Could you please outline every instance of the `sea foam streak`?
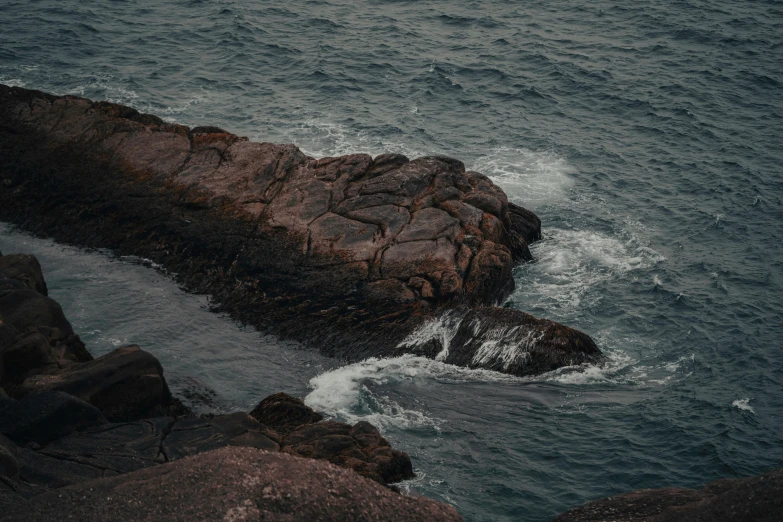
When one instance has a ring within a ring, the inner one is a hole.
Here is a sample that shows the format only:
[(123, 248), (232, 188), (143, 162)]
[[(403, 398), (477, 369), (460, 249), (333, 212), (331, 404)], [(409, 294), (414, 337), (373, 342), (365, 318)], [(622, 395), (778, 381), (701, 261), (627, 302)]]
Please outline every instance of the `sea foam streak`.
[(612, 279), (638, 269), (646, 270), (665, 260), (664, 256), (645, 246), (641, 246), (635, 237), (625, 240), (594, 231), (553, 229), (548, 231), (545, 239), (530, 246), (536, 262), (521, 266), (518, 272), (523, 281), (511, 301), (524, 301), (526, 305), (546, 309), (556, 308), (570, 312), (578, 311), (600, 299), (602, 294), (593, 291), (602, 284)]
[(566, 160), (552, 152), (537, 152), (526, 149), (506, 148), (498, 148), (474, 161), (470, 168), (488, 176), (507, 193), (510, 200), (532, 209), (543, 204), (563, 199), (574, 183), (572, 176), (576, 170)]
[(385, 359), (372, 358), (322, 373), (309, 381), (313, 390), (305, 399), (306, 404), (317, 410), (350, 422), (365, 420), (371, 422), (382, 430), (393, 427), (398, 429), (429, 428), (437, 430), (441, 420), (432, 418), (421, 412), (405, 408), (389, 397), (375, 394), (370, 385), (387, 385), (435, 380), (447, 382), (525, 382), (525, 379), (487, 370), (474, 370), (443, 363), (439, 361), (409, 354), (398, 357)]
[(747, 411), (755, 415), (755, 411), (752, 406), (749, 405), (751, 398), (746, 398), (742, 399), (738, 399), (732, 402), (732, 406), (733, 406), (743, 411)]

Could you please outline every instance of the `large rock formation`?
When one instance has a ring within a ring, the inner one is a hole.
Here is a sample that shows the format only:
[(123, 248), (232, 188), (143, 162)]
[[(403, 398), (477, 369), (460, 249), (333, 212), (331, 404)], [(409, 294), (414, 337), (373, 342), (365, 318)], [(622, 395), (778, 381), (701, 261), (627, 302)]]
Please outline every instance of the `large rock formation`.
[[(136, 346), (123, 347), (94, 360), (74, 333), (58, 304), (42, 294), (47, 288), (37, 260), (31, 256), (0, 256), (0, 328), (0, 360), (5, 368), (0, 395), (0, 514), (8, 507), (45, 505), (37, 501), (48, 492), (98, 479), (136, 472), (229, 446), (237, 446), (328, 461), (379, 484), (388, 485), (414, 477), (410, 456), (392, 448), (373, 426), (363, 421), (352, 425), (326, 420), (299, 400), (280, 392), (263, 400), (250, 413), (240, 412), (225, 415), (194, 417), (170, 393), (159, 361)], [(205, 484), (172, 485), (180, 498), (203, 488)], [(286, 495), (310, 487), (327, 487), (303, 480), (287, 488)], [(41, 341), (24, 350), (22, 341), (34, 334), (41, 335)], [(77, 517), (78, 509), (68, 505), (62, 516)], [(350, 505), (355, 499), (344, 504), (344, 509), (363, 511), (365, 505)], [(406, 500), (394, 500), (392, 505), (415, 506)], [(435, 506), (433, 513), (453, 513), (447, 509)], [(306, 494), (319, 499), (322, 491), (311, 491)], [(367, 506), (377, 509), (374, 497)], [(212, 457), (204, 457), (198, 464), (211, 461)], [(286, 480), (271, 474), (269, 480)], [(165, 476), (166, 472), (149, 476)]]
[(778, 469), (759, 476), (739, 479), (723, 479), (711, 483), (700, 490), (677, 488), (647, 489), (618, 495), (592, 502), (573, 509), (554, 518), (551, 522), (597, 522), (601, 521), (634, 522), (735, 522), (739, 521), (772, 522), (783, 520), (783, 469)]
[[(501, 303), (513, 287), (512, 269), (516, 262), (531, 260), (528, 243), (540, 238), (540, 221), (533, 213), (509, 203), (505, 194), (484, 175), (466, 171), (462, 162), (438, 156), (410, 160), (400, 155), (369, 156), (360, 154), (315, 160), (291, 145), (253, 143), (214, 127), (186, 128), (119, 105), (0, 86), (0, 218), (61, 240), (147, 257), (170, 269), (190, 289), (211, 294), (223, 310), (244, 321), (284, 337), (292, 337), (320, 348), (325, 354), (355, 359), (371, 356), (390, 356), (411, 351), (405, 339), (449, 309)], [(483, 340), (455, 345), (453, 361), (520, 374), (599, 360), (602, 355), (590, 338), (563, 326), (531, 320), (519, 312), (486, 308), (483, 314), (515, 333), (513, 347), (503, 348), (507, 365), (481, 352)]]
[(264, 452), (253, 448), (234, 448), (221, 449), (160, 466), (140, 470), (121, 476), (89, 481), (41, 495), (29, 501), (19, 501), (6, 507), (0, 515), (1, 520), (47, 521), (65, 519), (88, 521), (165, 520), (284, 521), (320, 520), (325, 521), (461, 521), (459, 515), (450, 507), (425, 498), (406, 497), (329, 463), (299, 458), (285, 454)]

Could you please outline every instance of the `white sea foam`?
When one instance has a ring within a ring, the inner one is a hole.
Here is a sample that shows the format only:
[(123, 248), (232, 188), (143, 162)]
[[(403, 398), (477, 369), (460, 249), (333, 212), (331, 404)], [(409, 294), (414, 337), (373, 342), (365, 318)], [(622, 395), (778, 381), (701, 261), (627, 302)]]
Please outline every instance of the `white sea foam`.
[(746, 398), (742, 399), (738, 399), (732, 402), (732, 406), (733, 406), (743, 411), (747, 411), (755, 415), (755, 412), (753, 408), (750, 404), (751, 398)]
[(487, 370), (473, 370), (414, 355), (404, 355), (399, 357), (384, 359), (372, 358), (325, 372), (311, 379), (309, 384), (314, 390), (304, 399), (307, 404), (317, 410), (353, 423), (362, 420), (369, 421), (383, 431), (391, 427), (399, 429), (424, 428), (438, 429), (442, 421), (422, 412), (403, 407), (390, 397), (376, 394), (372, 385), (390, 385), (407, 382), (411, 383), (433, 380), (452, 383), (473, 382), (507, 382), (521, 383), (529, 380)]
[(528, 208), (534, 209), (543, 204), (563, 199), (574, 183), (572, 176), (576, 171), (566, 160), (552, 152), (537, 152), (526, 149), (508, 148), (497, 148), (473, 162), (470, 168), (488, 176), (506, 192), (510, 199)]
[(6, 85), (10, 87), (25, 87), (26, 82), (19, 78), (6, 78), (0, 77), (0, 84)]
[[(382, 137), (338, 123), (334, 123), (300, 114), (302, 118), (301, 123), (288, 129), (280, 129), (288, 141), (294, 142), (307, 155), (318, 158), (363, 153), (373, 156), (390, 153), (402, 154), (412, 159), (430, 154), (430, 152), (414, 148), (409, 145)], [(254, 136), (254, 140), (263, 140), (264, 135)]]
[[(640, 247), (635, 238), (625, 240), (592, 230), (573, 230), (551, 229), (543, 240), (530, 246), (536, 262), (521, 267), (522, 282), (517, 292), (527, 305), (547, 309), (555, 307), (569, 311), (579, 311), (601, 298), (601, 293), (593, 290), (607, 281), (637, 269), (647, 269), (665, 260), (664, 256), (647, 247)], [(661, 281), (657, 279), (654, 283), (660, 285)]]
[[(484, 332), (482, 336), (482, 343), (476, 351), (472, 359), (472, 363), (479, 366), (493, 366), (499, 362), (505, 371), (515, 365), (522, 365), (528, 359), (531, 349), (543, 338), (544, 332), (532, 329), (521, 338), (517, 336), (520, 326), (508, 328), (495, 328)], [(478, 320), (474, 330), (478, 331), (479, 327)]]
[(450, 311), (434, 319), (425, 323), (411, 333), (402, 341), (398, 345), (399, 348), (413, 348), (423, 346), (429, 342), (434, 340), (440, 343), (441, 349), (436, 356), (437, 361), (445, 360), (448, 355), (450, 343), (456, 334), (463, 318)]

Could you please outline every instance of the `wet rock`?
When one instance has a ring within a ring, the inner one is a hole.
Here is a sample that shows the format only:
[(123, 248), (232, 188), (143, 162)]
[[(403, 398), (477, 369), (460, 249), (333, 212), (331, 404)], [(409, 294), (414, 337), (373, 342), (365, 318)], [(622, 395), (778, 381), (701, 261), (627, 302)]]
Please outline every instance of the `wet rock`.
[(0, 217), (62, 240), (147, 257), (171, 270), (188, 289), (210, 294), (223, 311), (269, 332), (313, 345), (328, 355), (355, 358), (398, 355), (400, 341), (444, 307), (498, 304), (512, 292), (514, 264), (531, 259), (528, 243), (540, 238), (540, 220), (531, 212), (509, 203), (505, 193), (483, 174), (466, 171), (462, 161), (436, 156), (408, 160), (405, 156), (355, 154), (332, 158), (309, 158), (293, 145), (254, 143), (211, 126), (189, 129), (119, 105), (0, 86), (0, 136), (5, 142), (0, 171), (10, 184), (0, 186)]
[(524, 241), (528, 244), (541, 239), (541, 221), (533, 212), (509, 202), (509, 218), (511, 222), (511, 230), (521, 236)]
[(0, 260), (0, 385), (11, 390), (29, 375), (43, 371), (62, 368), (83, 361), (89, 361), (91, 357), (65, 317), (59, 304), (45, 295), (47, 290), (40, 265), (34, 256), (17, 254), (3, 256)]
[(18, 401), (10, 398), (0, 399), (0, 432), (20, 446), (31, 442), (44, 444), (84, 428), (107, 423), (106, 419), (97, 408), (67, 393), (52, 391), (26, 397)]
[(594, 522), (608, 520), (631, 522), (728, 522), (741, 521), (771, 522), (783, 519), (783, 468), (754, 477), (739, 479), (725, 479), (712, 482), (700, 490), (677, 488), (647, 489), (618, 495), (586, 504), (568, 511), (554, 518), (552, 522)]
[(266, 426), (282, 434), (286, 434), (303, 425), (313, 424), (322, 420), (323, 416), (304, 404), (302, 400), (281, 392), (265, 398), (250, 412), (250, 416)]
[(326, 462), (301, 459), (288, 455), (237, 447), (221, 449), (152, 468), (140, 470), (123, 476), (105, 478), (57, 490), (16, 505), (4, 513), (6, 520), (23, 519), (33, 522), (67, 518), (86, 521), (167, 520), (281, 520), (364, 521), (368, 520), (455, 521), (462, 520), (452, 508), (428, 499), (402, 496), (386, 488)]
[(171, 395), (164, 377), (162, 367), (155, 357), (136, 346), (127, 346), (115, 350), (95, 360), (48, 373), (35, 375), (26, 379), (16, 390), (15, 395), (19, 397), (50, 391), (62, 391), (75, 396), (95, 406), (111, 421), (133, 420), (163, 412), (163, 408), (171, 403)]
[(168, 461), (178, 460), (182, 458), (229, 445), (246, 446), (269, 451), (279, 451), (280, 435), (242, 411), (233, 414), (210, 417), (185, 419), (177, 421), (172, 427), (164, 442), (162, 449)]
[(284, 437), (282, 451), (298, 456), (328, 461), (332, 463), (355, 471), (362, 476), (383, 484), (389, 484), (414, 477), (410, 458), (405, 453), (392, 449), (389, 444), (372, 425), (366, 422), (360, 422), (353, 426), (333, 421), (325, 421), (320, 423), (304, 425)]
[(43, 276), (41, 267), (37, 259), (33, 255), (16, 254), (12, 255), (0, 256), (0, 278), (14, 279), (20, 282), (26, 287), (36, 291), (44, 296), (48, 295), (47, 287)]
[(481, 307), (469, 311), (463, 318), (449, 346), (448, 356), (444, 360), (448, 363), (474, 368), (485, 368), (521, 376), (544, 373), (562, 367), (599, 362), (602, 358), (602, 354), (590, 337), (578, 331), (548, 320), (538, 319), (528, 314), (511, 309)]

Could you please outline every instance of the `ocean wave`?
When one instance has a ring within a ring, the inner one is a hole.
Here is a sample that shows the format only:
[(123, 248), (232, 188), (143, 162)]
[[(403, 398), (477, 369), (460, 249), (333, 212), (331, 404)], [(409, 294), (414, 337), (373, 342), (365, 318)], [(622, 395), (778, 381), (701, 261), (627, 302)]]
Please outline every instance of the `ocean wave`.
[(478, 158), (472, 163), (471, 168), (488, 176), (506, 192), (510, 200), (532, 209), (544, 204), (562, 200), (575, 183), (573, 177), (576, 169), (562, 157), (550, 151), (538, 152), (522, 148), (496, 148), (489, 153)]

